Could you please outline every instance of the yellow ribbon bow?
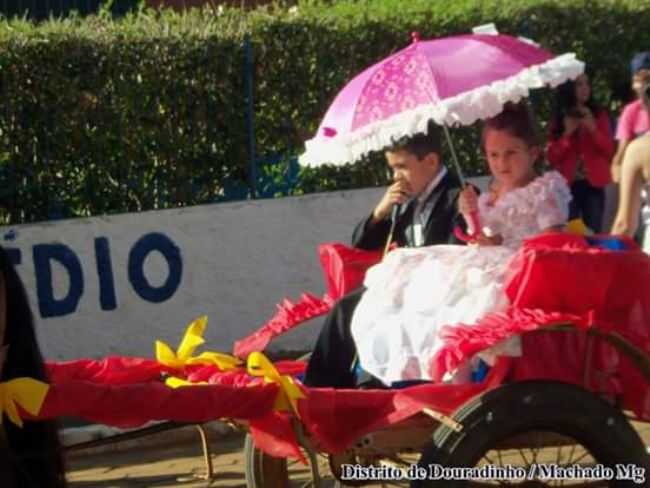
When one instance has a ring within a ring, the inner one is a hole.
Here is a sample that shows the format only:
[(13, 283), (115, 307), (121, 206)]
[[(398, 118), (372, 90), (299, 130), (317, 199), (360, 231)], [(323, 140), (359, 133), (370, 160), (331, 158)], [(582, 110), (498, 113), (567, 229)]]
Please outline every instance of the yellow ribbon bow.
[(573, 234), (583, 236), (593, 235), (593, 231), (587, 226), (581, 218), (576, 218), (567, 222), (565, 228), (567, 232)]
[(158, 339), (155, 343), (156, 355), (157, 361), (164, 365), (177, 369), (182, 369), (185, 365), (196, 364), (213, 364), (223, 371), (233, 369), (241, 365), (242, 361), (238, 358), (224, 353), (209, 352), (205, 352), (196, 357), (192, 355), (197, 347), (205, 343), (203, 335), (207, 325), (208, 316), (202, 316), (190, 323), (176, 352), (173, 351), (170, 346)]
[(0, 425), (2, 422), (5, 411), (10, 421), (19, 427), (23, 427), (23, 422), (18, 412), (17, 404), (30, 414), (36, 416), (40, 411), (46, 396), (49, 389), (49, 385), (35, 379), (26, 377), (21, 377), (0, 384)]
[(297, 400), (305, 397), (301, 389), (295, 384), (294, 379), (287, 375), (280, 375), (276, 368), (266, 356), (259, 352), (253, 352), (248, 356), (247, 365), (248, 373), (252, 376), (263, 377), (266, 383), (277, 383), (280, 388), (274, 407), (278, 410), (287, 411), (291, 409), (298, 415), (297, 404)]

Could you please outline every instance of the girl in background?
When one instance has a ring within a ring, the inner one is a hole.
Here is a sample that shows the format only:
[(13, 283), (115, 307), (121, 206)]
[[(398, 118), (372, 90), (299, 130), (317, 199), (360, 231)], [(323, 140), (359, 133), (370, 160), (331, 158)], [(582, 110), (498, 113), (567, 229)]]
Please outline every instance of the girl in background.
[(608, 114), (594, 102), (589, 77), (583, 74), (574, 81), (569, 81), (558, 87), (556, 94), (554, 113), (549, 125), (549, 136), (547, 148), (547, 158), (552, 167), (561, 173), (570, 185), (572, 197), (569, 220), (580, 218), (595, 233), (601, 232), (605, 203), (605, 188), (610, 181), (610, 161), (614, 153), (614, 144), (611, 134)]

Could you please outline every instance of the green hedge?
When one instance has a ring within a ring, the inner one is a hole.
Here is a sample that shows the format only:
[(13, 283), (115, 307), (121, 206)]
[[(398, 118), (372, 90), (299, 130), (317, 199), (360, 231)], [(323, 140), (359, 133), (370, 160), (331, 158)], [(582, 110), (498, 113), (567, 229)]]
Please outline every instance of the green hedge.
[[(119, 20), (103, 15), (44, 22), (38, 25), (16, 20), (0, 22), (0, 198), (0, 222), (15, 223), (78, 215), (89, 215), (190, 205), (247, 196), (250, 179), (246, 112), (245, 35), (250, 35), (254, 62), (255, 134), (259, 166), (256, 182), (261, 196), (352, 188), (385, 183), (386, 174), (380, 154), (350, 167), (296, 170), (294, 155), (300, 153), (302, 141), (314, 132), (329, 103), (347, 80), (365, 67), (410, 43), (410, 31), (419, 31), (424, 38), (468, 32), (476, 25), (494, 21), (501, 32), (529, 36), (555, 52), (576, 51), (595, 74), (598, 99), (614, 111), (620, 106), (629, 83), (628, 60), (634, 51), (650, 48), (650, 0), (586, 1), (514, 0), (510, 1), (374, 0), (359, 1), (332, 2), (302, 1), (296, 10), (277, 6), (244, 13), (233, 9), (194, 10), (186, 13), (140, 11)], [(476, 130), (454, 130), (462, 160), (469, 173), (485, 171), (476, 151)], [(548, 115), (549, 93), (544, 91), (533, 98), (543, 121)]]

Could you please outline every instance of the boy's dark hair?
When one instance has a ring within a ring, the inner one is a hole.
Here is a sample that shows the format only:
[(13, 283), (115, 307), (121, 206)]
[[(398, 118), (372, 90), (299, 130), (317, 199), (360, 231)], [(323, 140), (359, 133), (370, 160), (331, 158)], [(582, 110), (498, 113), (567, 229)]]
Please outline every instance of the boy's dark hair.
[(438, 127), (433, 121), (429, 121), (427, 125), (427, 133), (419, 133), (412, 136), (407, 136), (395, 141), (392, 145), (387, 148), (386, 151), (393, 152), (404, 150), (416, 156), (418, 160), (422, 160), (428, 154), (433, 153), (440, 155), (441, 148), (440, 131)]
[(529, 146), (540, 146), (540, 140), (535, 120), (531, 110), (525, 102), (515, 103), (507, 103), (501, 113), (493, 117), (486, 120), (483, 127), (481, 138), (481, 148), (485, 151), (485, 135), (488, 129), (503, 131), (507, 131), (510, 135), (523, 140)]

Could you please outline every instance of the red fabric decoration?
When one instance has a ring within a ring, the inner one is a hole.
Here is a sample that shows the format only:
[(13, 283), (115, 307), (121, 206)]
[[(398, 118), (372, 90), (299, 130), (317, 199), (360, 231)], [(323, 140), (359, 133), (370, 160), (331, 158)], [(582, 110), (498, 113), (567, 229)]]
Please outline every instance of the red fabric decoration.
[[(639, 251), (638, 247), (626, 241), (630, 251), (613, 251), (592, 247), (581, 237), (557, 233), (544, 235), (527, 241), (520, 252), (511, 260), (506, 288), (512, 306), (504, 313), (489, 314), (473, 325), (460, 324), (442, 329), (445, 345), (431, 362), (430, 371), (434, 378), (440, 378), (476, 353), (514, 335), (542, 329), (546, 326), (565, 323), (581, 329), (596, 327), (604, 332), (615, 332), (650, 355), (650, 257)], [(624, 406), (643, 418), (650, 418), (650, 387), (630, 361), (600, 338), (593, 338), (591, 353), (592, 369), (585, 373), (583, 364), (588, 351), (586, 333), (577, 332), (560, 333), (542, 332), (524, 335), (522, 356), (514, 361), (515, 379), (550, 379), (581, 384), (588, 378), (587, 387), (594, 391), (623, 396)]]
[(315, 439), (319, 448), (327, 452), (339, 452), (344, 450), (360, 437), (373, 431), (396, 424), (420, 412), (425, 407), (449, 415), (471, 398), (502, 383), (508, 368), (508, 359), (498, 361), (483, 383), (478, 383), (458, 385), (430, 383), (398, 390), (340, 390), (328, 388), (318, 388), (308, 389), (308, 398), (299, 402), (299, 410), (302, 423)]
[(278, 310), (275, 315), (254, 333), (234, 343), (233, 354), (241, 358), (245, 358), (252, 352), (263, 351), (274, 338), (313, 318), (317, 317), (326, 313), (331, 309), (332, 301), (326, 294), (322, 299), (306, 293), (301, 296), (300, 301), (295, 303), (286, 298), (282, 303), (276, 306)]
[(367, 269), (381, 260), (382, 256), (381, 251), (367, 251), (349, 247), (339, 243), (327, 243), (319, 246), (319, 254), (327, 291), (321, 299), (308, 293), (303, 294), (298, 302), (294, 303), (287, 299), (277, 306), (277, 311), (275, 315), (254, 333), (234, 343), (233, 354), (244, 359), (252, 352), (263, 351), (274, 338), (315, 317), (326, 314), (331, 308), (335, 301), (361, 285)]
[(327, 290), (327, 295), (335, 301), (362, 285), (367, 269), (382, 260), (382, 251), (370, 251), (354, 248), (338, 243), (327, 243), (319, 246), (319, 255)]
[(260, 384), (253, 387), (238, 388), (220, 385), (195, 386), (172, 389), (160, 382), (137, 383), (116, 385), (86, 381), (73, 380), (51, 385), (38, 418), (47, 419), (62, 416), (77, 416), (94, 422), (121, 427), (137, 427), (153, 420), (168, 420), (180, 422), (204, 422), (224, 417), (246, 419), (261, 417), (272, 411), (278, 389), (276, 384)]
[(59, 362), (47, 362), (46, 366), (51, 383), (60, 383), (78, 380), (117, 385), (140, 383), (159, 380), (163, 372), (174, 374), (173, 368), (168, 368), (154, 360), (141, 358), (110, 356), (102, 360), (82, 359)]

